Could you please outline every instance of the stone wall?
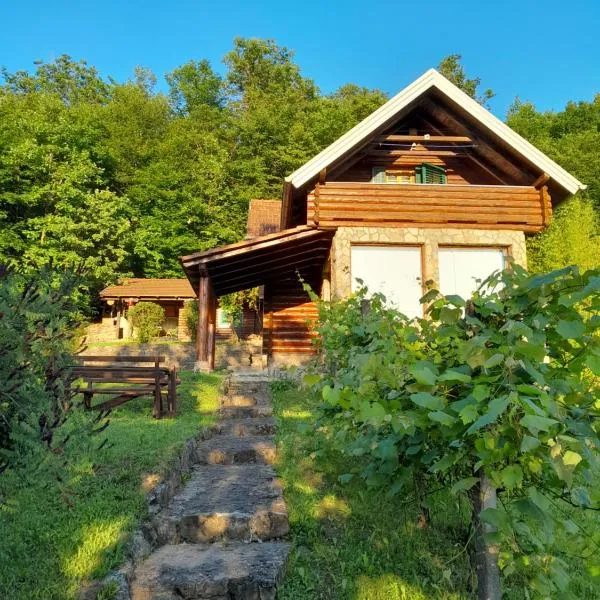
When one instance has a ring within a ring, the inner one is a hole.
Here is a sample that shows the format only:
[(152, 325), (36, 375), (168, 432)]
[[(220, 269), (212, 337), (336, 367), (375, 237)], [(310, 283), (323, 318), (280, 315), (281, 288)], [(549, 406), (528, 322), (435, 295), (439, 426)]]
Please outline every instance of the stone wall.
[(504, 248), (512, 259), (518, 264), (526, 267), (526, 250), (524, 233), (520, 231), (468, 229), (449, 228), (445, 229), (352, 227), (338, 229), (333, 240), (331, 255), (331, 292), (333, 298), (342, 298), (350, 295), (352, 290), (351, 267), (351, 244), (409, 245), (422, 247), (423, 257), (423, 281), (439, 282), (438, 246), (467, 246)]
[(194, 302), (194, 300), (188, 300), (184, 302), (184, 306), (178, 310), (177, 333), (177, 339), (181, 341), (191, 341), (191, 338), (184, 316), (185, 307), (188, 302)]
[(89, 343), (108, 342), (117, 341), (119, 332), (118, 318), (104, 317), (101, 322), (92, 324), (87, 327), (86, 334), (86, 342)]

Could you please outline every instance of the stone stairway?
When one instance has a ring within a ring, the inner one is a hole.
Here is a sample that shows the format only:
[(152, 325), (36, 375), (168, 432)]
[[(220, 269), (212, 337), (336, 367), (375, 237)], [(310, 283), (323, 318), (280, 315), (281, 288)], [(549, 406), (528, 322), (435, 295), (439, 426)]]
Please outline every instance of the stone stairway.
[(276, 587), (283, 574), (290, 545), (282, 540), (289, 531), (288, 517), (280, 486), (272, 465), (277, 454), (273, 436), (275, 430), (268, 379), (259, 373), (231, 375), (221, 402), (221, 420), (214, 428), (213, 435), (198, 446), (191, 476), (183, 488), (153, 521), (154, 534), (159, 547), (135, 569), (130, 585), (131, 600), (273, 600), (276, 596)]

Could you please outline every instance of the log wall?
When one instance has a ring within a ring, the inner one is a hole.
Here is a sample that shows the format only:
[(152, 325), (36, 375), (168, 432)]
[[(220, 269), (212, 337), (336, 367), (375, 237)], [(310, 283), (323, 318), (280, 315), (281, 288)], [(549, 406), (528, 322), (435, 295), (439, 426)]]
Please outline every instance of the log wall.
[(309, 298), (297, 279), (288, 279), (277, 282), (273, 282), (265, 286), (265, 304), (263, 322), (263, 354), (292, 353), (311, 353), (315, 351), (311, 340), (316, 336), (310, 323), (316, 321), (318, 315), (316, 306)]
[(367, 226), (382, 227), (455, 227), (497, 229), (513, 229), (528, 232), (540, 232), (548, 223), (551, 217), (551, 204), (549, 195), (545, 187), (540, 190), (530, 186), (480, 186), (470, 185), (388, 184), (325, 182), (317, 185), (307, 198), (307, 224), (324, 229)]

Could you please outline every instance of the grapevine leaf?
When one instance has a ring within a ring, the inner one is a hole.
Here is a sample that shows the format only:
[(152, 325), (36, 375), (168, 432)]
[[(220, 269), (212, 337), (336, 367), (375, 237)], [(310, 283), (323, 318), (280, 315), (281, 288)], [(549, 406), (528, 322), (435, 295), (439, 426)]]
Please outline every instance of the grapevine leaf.
[(534, 415), (526, 415), (520, 420), (520, 424), (528, 429), (534, 433), (538, 431), (544, 431), (548, 432), (550, 427), (558, 423), (557, 420), (545, 417)]
[(535, 449), (540, 446), (540, 441), (536, 438), (528, 435), (524, 435), (521, 444), (520, 448), (521, 452), (525, 453)]
[(462, 382), (467, 383), (471, 381), (471, 376), (469, 375), (453, 369), (449, 369), (441, 375), (438, 379), (438, 381), (451, 381)]
[(420, 406), (429, 410), (440, 410), (444, 408), (444, 404), (442, 399), (427, 392), (419, 392), (410, 395), (411, 401)]
[(475, 404), (471, 404), (466, 406), (460, 411), (459, 416), (461, 420), (465, 425), (472, 422), (476, 420), (479, 415), (477, 408)]
[(509, 465), (500, 471), (500, 476), (504, 487), (508, 489), (512, 489), (519, 486), (522, 482), (523, 478), (523, 471), (519, 465)]
[(442, 411), (436, 411), (434, 412), (429, 412), (428, 415), (431, 420), (438, 422), (446, 426), (452, 426), (456, 422), (456, 418)]
[(457, 493), (471, 489), (479, 480), (477, 477), (469, 477), (460, 480), (453, 485), (450, 491), (452, 495), (456, 495)]
[(589, 355), (586, 359), (586, 364), (595, 376), (600, 376), (600, 356), (593, 355)]
[(576, 339), (582, 336), (585, 331), (585, 327), (583, 323), (579, 321), (571, 320), (560, 320), (556, 328), (557, 333), (562, 337), (566, 339)]
[(426, 363), (417, 363), (409, 369), (411, 373), (415, 379), (420, 385), (424, 385), (431, 386), (435, 384), (436, 380), (436, 375), (433, 369)]
[(581, 455), (575, 452), (569, 450), (564, 454), (563, 458), (563, 462), (565, 466), (569, 466), (576, 467), (582, 459)]
[(496, 353), (486, 360), (484, 364), (484, 368), (489, 369), (490, 369), (499, 365), (504, 361), (505, 357), (502, 353)]

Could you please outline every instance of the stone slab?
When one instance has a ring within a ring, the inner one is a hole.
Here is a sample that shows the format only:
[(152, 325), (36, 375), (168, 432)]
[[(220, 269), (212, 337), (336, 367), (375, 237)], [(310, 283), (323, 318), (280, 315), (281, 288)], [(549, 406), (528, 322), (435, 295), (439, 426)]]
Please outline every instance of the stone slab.
[(287, 542), (271, 542), (246, 544), (238, 542), (223, 545), (183, 544), (162, 546), (137, 568), (131, 586), (131, 596), (132, 600), (250, 600), (275, 600), (277, 585), (283, 576), (290, 546)]
[(245, 437), (227, 436), (217, 436), (204, 441), (197, 448), (196, 457), (198, 464), (216, 464), (227, 465), (251, 463), (273, 464), (276, 458), (276, 446), (272, 436), (249, 436)]
[(274, 435), (276, 427), (275, 420), (271, 417), (255, 417), (253, 418), (243, 418), (239, 419), (235, 418), (228, 419), (224, 419), (213, 427), (213, 433), (218, 434), (241, 437), (261, 435)]
[(156, 528), (159, 539), (162, 543), (175, 543), (182, 540), (190, 542), (207, 542), (219, 540), (264, 540), (283, 537), (289, 532), (287, 512), (283, 498), (281, 482), (277, 480), (273, 469), (270, 465), (249, 464), (228, 466), (208, 465), (196, 468), (186, 486), (173, 500), (169, 509), (157, 518)]

